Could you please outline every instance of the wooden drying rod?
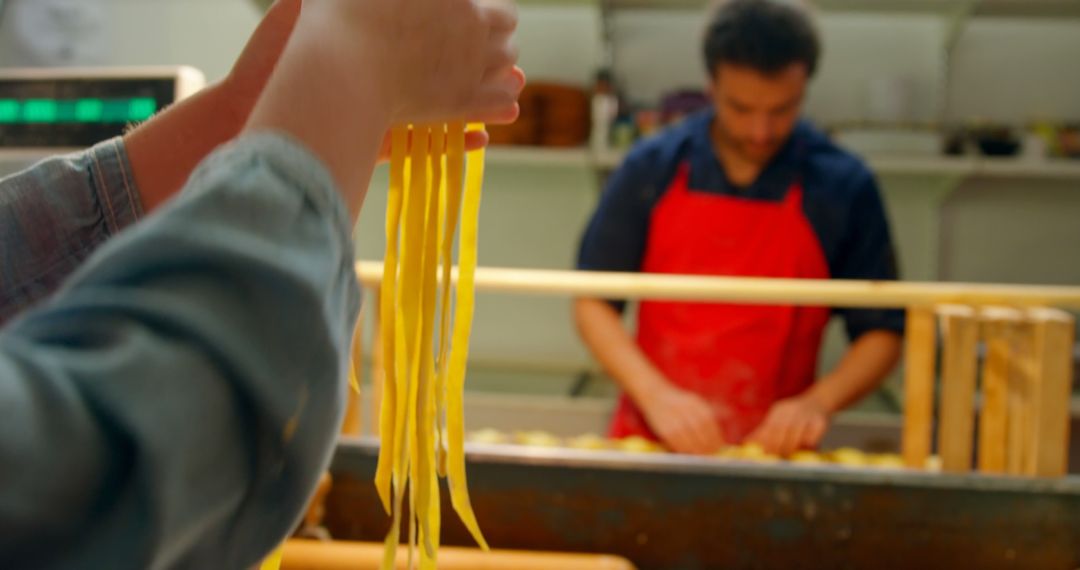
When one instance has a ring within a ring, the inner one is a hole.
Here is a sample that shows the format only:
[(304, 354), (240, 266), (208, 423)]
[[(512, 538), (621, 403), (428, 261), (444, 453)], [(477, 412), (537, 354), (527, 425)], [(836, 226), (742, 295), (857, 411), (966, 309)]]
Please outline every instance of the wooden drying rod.
[[(655, 274), (492, 268), (478, 268), (475, 281), (477, 291), (505, 293), (596, 297), (618, 299), (641, 299), (759, 304), (786, 304), (849, 307), (899, 308), (945, 304), (960, 304), (980, 306), (1049, 307), (1080, 309), (1080, 287), (1062, 286), (1001, 285), (955, 283), (897, 282), (690, 276)], [(382, 262), (361, 261), (356, 264), (358, 276), (363, 286), (377, 290), (383, 271)]]
[[(566, 570), (633, 570), (634, 566), (624, 558), (608, 555), (551, 553), (519, 551), (499, 551), (483, 552), (477, 549), (444, 547), (439, 549), (439, 567), (445, 570), (547, 570), (556, 568)], [(375, 570), (380, 569), (384, 551), (383, 544), (348, 542), (322, 542), (303, 540), (289, 540), (285, 547), (282, 570)], [(399, 549), (396, 569), (407, 569), (405, 552)]]

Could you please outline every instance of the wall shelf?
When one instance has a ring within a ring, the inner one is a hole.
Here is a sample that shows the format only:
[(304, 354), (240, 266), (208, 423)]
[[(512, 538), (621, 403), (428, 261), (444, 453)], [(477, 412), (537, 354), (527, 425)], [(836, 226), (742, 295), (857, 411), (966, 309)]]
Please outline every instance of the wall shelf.
[[(1080, 180), (1080, 160), (1049, 159), (1045, 160), (1034, 160), (1014, 158), (907, 156), (883, 155), (867, 155), (866, 160), (878, 176), (913, 175), (932, 175), (968, 177)], [(490, 149), (488, 156), (489, 163), (495, 165), (592, 168), (603, 172), (619, 167), (627, 153), (620, 151), (611, 151), (597, 154), (587, 148), (555, 149), (532, 147), (495, 146)]]
[(497, 145), (488, 149), (487, 159), (490, 164), (521, 166), (562, 167), (571, 167), (588, 168), (596, 166), (592, 153), (583, 148), (554, 148), (523, 146), (505, 146)]
[(924, 174), (929, 175), (950, 175), (966, 177), (1045, 179), (1080, 180), (1080, 160), (1049, 159), (1045, 160), (1033, 160), (1016, 158), (962, 157), (921, 157), (879, 156), (869, 155), (867, 160), (871, 168), (880, 175)]
[[(1080, 2), (1073, 0), (816, 0), (813, 4), (825, 12), (840, 13), (878, 13), (924, 15), (948, 15), (970, 11), (970, 16), (981, 17), (1037, 18), (1080, 18)], [(710, 4), (709, 0), (518, 0), (521, 6), (572, 6), (614, 9), (655, 10), (703, 10)]]

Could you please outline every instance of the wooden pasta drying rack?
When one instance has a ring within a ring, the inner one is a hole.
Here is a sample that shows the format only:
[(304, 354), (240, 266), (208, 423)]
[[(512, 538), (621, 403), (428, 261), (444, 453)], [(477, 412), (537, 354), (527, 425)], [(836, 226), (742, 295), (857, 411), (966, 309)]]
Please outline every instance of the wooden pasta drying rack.
[[(904, 308), (907, 312), (904, 420), (902, 451), (908, 467), (924, 469), (931, 454), (935, 422), (942, 469), (949, 472), (978, 471), (1026, 476), (1055, 477), (1066, 474), (1069, 439), (1069, 407), (1073, 373), (1074, 317), (1063, 309), (1080, 309), (1080, 287), (780, 279), (482, 268), (476, 272), (476, 291), (521, 294), (680, 301), (815, 305), (835, 307)], [(358, 262), (357, 271), (361, 284), (376, 296), (383, 270), (380, 262)], [(940, 398), (934, 397), (940, 348)], [(359, 418), (352, 417), (349, 433), (359, 434)], [(376, 371), (374, 396), (377, 401), (380, 377)], [(980, 367), (980, 343), (986, 350)], [(370, 296), (367, 307), (379, 307)]]

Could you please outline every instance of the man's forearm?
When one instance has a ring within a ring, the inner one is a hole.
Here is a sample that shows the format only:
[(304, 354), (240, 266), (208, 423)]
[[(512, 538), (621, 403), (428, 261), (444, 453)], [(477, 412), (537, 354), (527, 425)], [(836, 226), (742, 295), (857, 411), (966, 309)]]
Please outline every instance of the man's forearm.
[(806, 394), (830, 414), (840, 411), (873, 391), (893, 369), (899, 360), (901, 351), (902, 337), (895, 332), (883, 330), (875, 330), (862, 335), (851, 346), (836, 368), (817, 382)]

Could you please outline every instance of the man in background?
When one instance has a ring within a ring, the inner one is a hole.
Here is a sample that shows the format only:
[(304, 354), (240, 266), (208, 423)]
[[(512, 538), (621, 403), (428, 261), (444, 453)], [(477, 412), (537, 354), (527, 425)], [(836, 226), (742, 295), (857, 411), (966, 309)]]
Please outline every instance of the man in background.
[[(582, 239), (577, 267), (583, 270), (815, 279), (897, 279), (895, 256), (882, 199), (873, 175), (861, 160), (836, 146), (801, 117), (808, 86), (818, 66), (821, 41), (808, 15), (802, 8), (775, 0), (733, 0), (721, 6), (708, 28), (703, 47), (713, 107), (634, 148), (608, 185)], [(852, 344), (836, 369), (816, 378), (822, 333), (833, 312), (823, 307), (763, 306), (646, 301), (640, 304), (636, 339), (622, 326), (622, 302), (585, 298), (576, 300), (575, 317), (582, 339), (623, 391), (610, 429), (613, 437), (637, 435), (661, 441), (676, 452), (711, 454), (726, 443), (758, 442), (770, 452), (784, 455), (819, 444), (833, 415), (873, 391), (895, 366), (900, 355), (903, 314), (898, 311), (840, 309)]]

